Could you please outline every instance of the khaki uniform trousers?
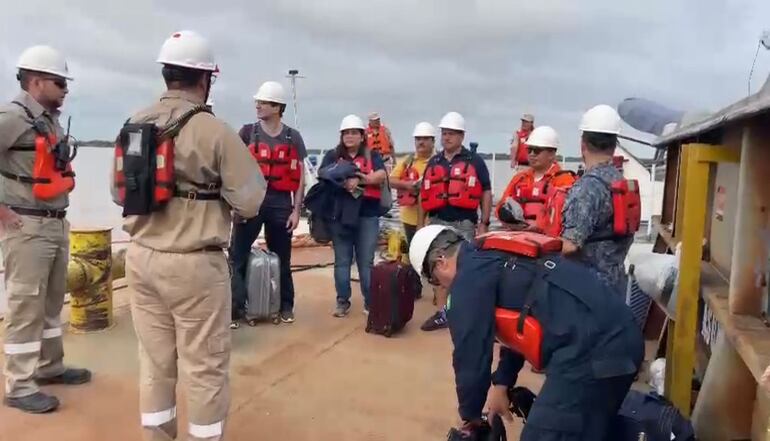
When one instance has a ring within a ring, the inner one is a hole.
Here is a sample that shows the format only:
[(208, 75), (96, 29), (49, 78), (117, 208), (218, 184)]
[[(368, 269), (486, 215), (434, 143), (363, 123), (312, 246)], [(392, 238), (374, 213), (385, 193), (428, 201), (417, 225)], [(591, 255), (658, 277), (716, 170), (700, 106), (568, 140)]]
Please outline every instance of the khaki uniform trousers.
[(139, 343), (140, 377), (140, 409), (144, 440), (163, 441), (175, 439), (177, 434), (176, 411), (176, 387), (178, 380), (178, 370), (182, 372), (188, 400), (188, 440), (218, 441), (223, 439), (225, 419), (228, 412), (230, 399), (228, 374), (231, 345), (229, 325), (231, 314), (231, 295), (229, 266), (223, 252), (168, 253), (154, 250), (132, 243), (128, 248), (126, 260), (126, 277), (132, 292), (131, 305), (134, 326)]
[(5, 339), (4, 343), (5, 363), (4, 367), (5, 383), (5, 393), (7, 397), (22, 397), (32, 395), (40, 390), (33, 379), (57, 376), (64, 372), (61, 322), (60, 317), (66, 289), (66, 281), (69, 252), (69, 224), (67, 220), (32, 216), (21, 216), (23, 223), (22, 228), (3, 231), (0, 241), (5, 269), (5, 284), (8, 300), (8, 310), (5, 320)]

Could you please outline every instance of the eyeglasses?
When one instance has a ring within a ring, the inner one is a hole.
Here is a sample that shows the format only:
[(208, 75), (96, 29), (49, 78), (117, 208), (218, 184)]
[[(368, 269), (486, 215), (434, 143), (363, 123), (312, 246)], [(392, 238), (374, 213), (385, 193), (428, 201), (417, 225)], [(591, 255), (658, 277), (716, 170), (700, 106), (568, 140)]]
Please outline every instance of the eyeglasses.
[(47, 78), (45, 79), (50, 81), (60, 89), (62, 90), (67, 89), (68, 84), (66, 80), (61, 78)]
[(533, 147), (528, 147), (528, 153), (537, 156), (535, 155), (539, 155), (541, 152), (549, 150), (550, 149), (545, 148)]
[(427, 280), (430, 285), (434, 286), (438, 286), (440, 285), (439, 281), (434, 278), (433, 273), (436, 267), (437, 261), (430, 263), (426, 259), (426, 264), (423, 268), (423, 275)]

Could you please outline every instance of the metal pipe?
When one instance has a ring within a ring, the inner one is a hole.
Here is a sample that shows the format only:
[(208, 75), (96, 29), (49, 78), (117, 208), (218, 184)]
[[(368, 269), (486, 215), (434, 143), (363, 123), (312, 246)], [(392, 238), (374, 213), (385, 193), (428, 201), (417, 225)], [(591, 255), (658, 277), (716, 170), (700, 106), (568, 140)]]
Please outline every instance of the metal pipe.
[(79, 229), (70, 231), (70, 260), (68, 270), (67, 284), (70, 295), (70, 329), (76, 333), (83, 333), (107, 329), (114, 326), (112, 306), (113, 259), (111, 249), (111, 228), (103, 229)]

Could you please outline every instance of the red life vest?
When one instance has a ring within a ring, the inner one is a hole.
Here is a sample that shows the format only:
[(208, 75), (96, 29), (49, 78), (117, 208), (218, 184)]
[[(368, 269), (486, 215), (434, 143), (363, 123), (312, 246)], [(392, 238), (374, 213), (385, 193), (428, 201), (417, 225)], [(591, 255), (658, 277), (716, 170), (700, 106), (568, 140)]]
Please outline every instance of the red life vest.
[(32, 127), (35, 134), (34, 147), (20, 146), (13, 146), (8, 149), (12, 151), (35, 151), (35, 158), (31, 176), (23, 176), (0, 170), (0, 175), (12, 180), (32, 185), (32, 193), (35, 198), (41, 200), (51, 200), (71, 192), (75, 187), (74, 174), (71, 165), (71, 160), (75, 158), (69, 154), (69, 146), (65, 144), (66, 140), (59, 143), (54, 133), (48, 133), (44, 125), (34, 117), (29, 108), (17, 101), (11, 102), (21, 107), (32, 121)]
[[(542, 354), (543, 332), (542, 327), (536, 318), (529, 315), (533, 297), (529, 292), (523, 310), (514, 310), (502, 308), (496, 308), (495, 314), (496, 332), (497, 339), (504, 345), (522, 355), (536, 369), (542, 369)], [(545, 254), (560, 252), (562, 247), (561, 240), (533, 232), (517, 231), (496, 231), (479, 236), (477, 242), (479, 248), (486, 250), (497, 250), (531, 258), (539, 258)]]
[(114, 184), (118, 191), (118, 202), (123, 208), (123, 215), (145, 215), (161, 209), (173, 196), (194, 200), (218, 200), (220, 196), (219, 192), (211, 192), (220, 188), (219, 183), (201, 184), (189, 182), (194, 187), (209, 191), (201, 193), (196, 190), (186, 191), (177, 189), (174, 167), (174, 159), (175, 137), (192, 116), (200, 112), (208, 112), (204, 106), (197, 106), (164, 128), (159, 128), (153, 123), (125, 123), (119, 134), (114, 151)]
[(268, 183), (268, 187), (278, 191), (295, 192), (299, 187), (302, 174), (302, 166), (297, 149), (291, 142), (291, 129), (287, 127), (285, 136), (286, 144), (277, 144), (271, 149), (269, 145), (259, 141), (260, 123), (255, 122), (249, 146), (249, 151), (258, 163), (262, 173)]
[(476, 210), (479, 206), (483, 191), (475, 168), (470, 161), (460, 160), (451, 164), (449, 168), (437, 163), (429, 164), (426, 169), (421, 188), (422, 208), (429, 213), (447, 206), (471, 210)]
[[(357, 167), (362, 174), (367, 174), (373, 171), (373, 165), (371, 159), (372, 158), (368, 158), (364, 155), (360, 155), (353, 159), (353, 162)], [(374, 185), (366, 185), (364, 188), (363, 197), (373, 199), (380, 200), (381, 196), (381, 188), (379, 184)]]
[(528, 156), (528, 146), (526, 142), (531, 131), (525, 131), (520, 129), (516, 132), (518, 143), (516, 147), (515, 157), (516, 161), (519, 165), (529, 165)]
[[(593, 177), (602, 181), (609, 189), (612, 197), (613, 213), (612, 217), (613, 233), (608, 236), (596, 236), (589, 238), (589, 242), (620, 239), (632, 236), (639, 230), (641, 218), (641, 202), (637, 180), (620, 179), (608, 184), (603, 180), (593, 175), (584, 175), (584, 177)], [(537, 220), (537, 225), (545, 234), (555, 237), (560, 237), (563, 224), (563, 209), (566, 204), (567, 194), (570, 188), (566, 187), (554, 188), (553, 193), (550, 197), (541, 217)]]
[[(419, 172), (413, 165), (414, 161), (414, 157), (410, 156), (404, 168), (404, 170), (400, 178), (403, 181), (411, 183), (417, 182), (420, 178)], [(417, 201), (417, 195), (410, 191), (404, 190), (398, 190), (397, 194), (397, 198), (399, 206), (407, 207), (416, 205)]]
[(385, 125), (381, 124), (376, 133), (369, 125), (365, 130), (367, 146), (373, 151), (378, 153), (386, 157), (392, 155), (392, 149)]

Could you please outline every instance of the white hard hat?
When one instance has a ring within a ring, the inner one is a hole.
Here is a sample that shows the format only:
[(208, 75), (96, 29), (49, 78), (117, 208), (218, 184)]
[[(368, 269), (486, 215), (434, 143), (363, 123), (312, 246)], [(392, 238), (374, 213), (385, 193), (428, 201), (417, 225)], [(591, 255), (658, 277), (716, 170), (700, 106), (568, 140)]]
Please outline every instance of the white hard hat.
[(353, 114), (351, 114), (346, 116), (342, 119), (340, 127), (340, 131), (352, 129), (356, 129), (365, 130), (364, 123), (361, 118)]
[(69, 75), (68, 67), (65, 59), (61, 53), (52, 47), (43, 45), (38, 45), (26, 49), (21, 55), (16, 66), (18, 69), (22, 69), (55, 75), (70, 80), (74, 79)]
[(184, 30), (172, 34), (162, 45), (157, 61), (158, 63), (183, 67), (213, 72), (218, 72), (218, 68), (215, 62), (213, 52), (207, 40), (203, 37), (194, 31)]
[(620, 133), (621, 125), (621, 119), (617, 111), (612, 106), (601, 104), (590, 109), (583, 115), (580, 126), (581, 131), (612, 134), (616, 135)]
[(439, 127), (443, 129), (448, 129), (461, 131), (465, 132), (465, 122), (464, 117), (460, 114), (456, 112), (449, 112), (440, 120)]
[(452, 229), (451, 227), (442, 225), (428, 225), (418, 230), (413, 237), (411, 242), (409, 245), (409, 258), (410, 262), (417, 273), (422, 275), (423, 264), (431, 245), (438, 235), (445, 230)]
[(559, 141), (557, 132), (551, 126), (539, 126), (533, 130), (527, 139), (526, 143), (528, 146), (558, 149), (559, 147)]
[(277, 103), (282, 104), (286, 104), (285, 91), (283, 87), (280, 83), (273, 81), (267, 81), (262, 84), (253, 98), (256, 100)]
[(414, 127), (413, 137), (435, 137), (436, 133), (435, 134), (435, 129), (430, 123), (426, 122), (420, 122)]

